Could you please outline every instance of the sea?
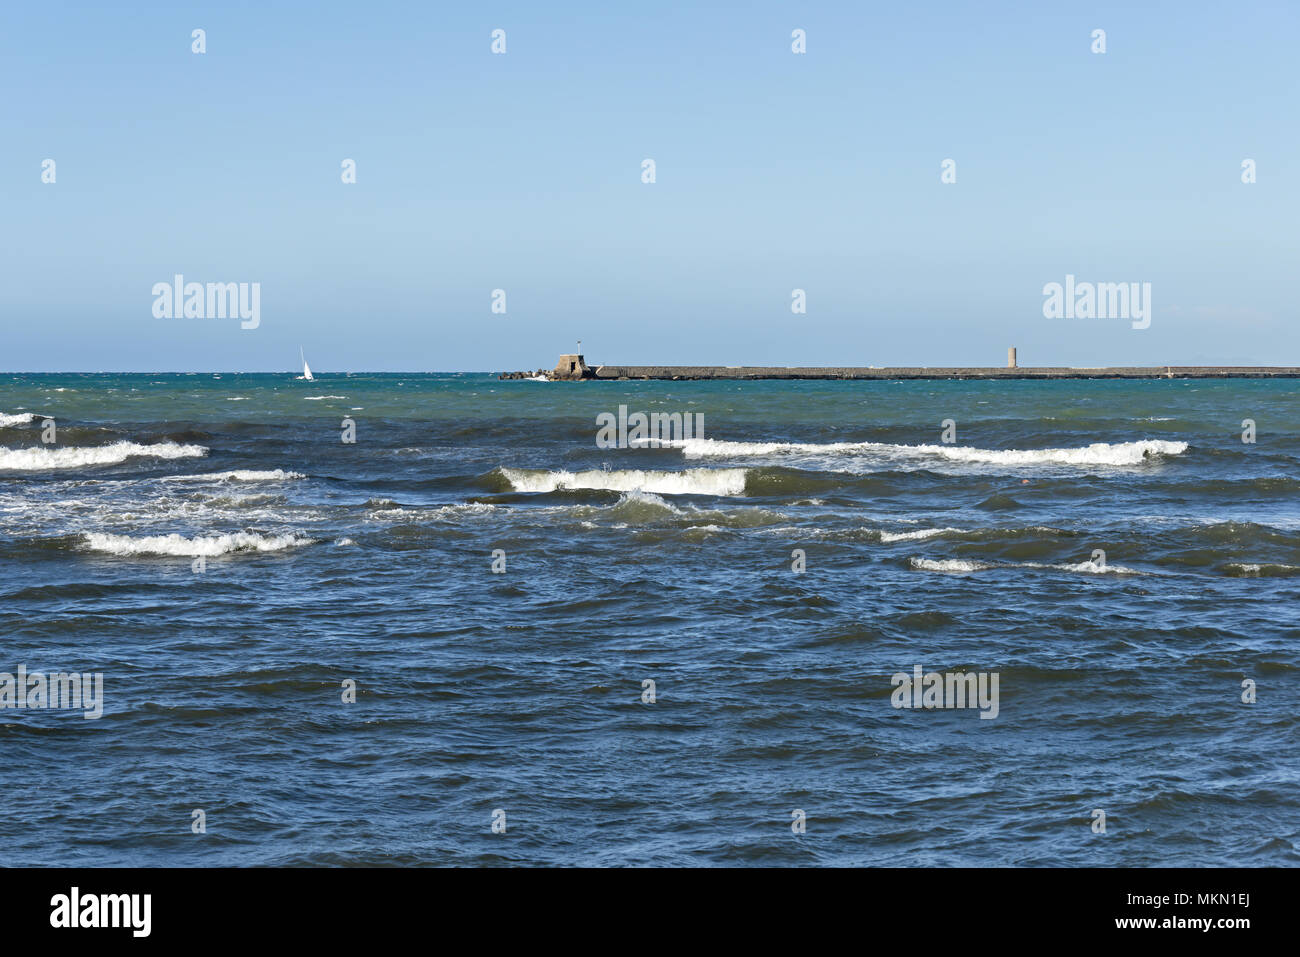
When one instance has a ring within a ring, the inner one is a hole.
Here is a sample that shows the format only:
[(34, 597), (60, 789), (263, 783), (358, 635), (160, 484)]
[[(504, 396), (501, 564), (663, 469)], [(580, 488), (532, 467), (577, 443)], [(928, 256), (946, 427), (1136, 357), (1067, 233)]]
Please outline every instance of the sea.
[[(5, 865), (138, 866), (1295, 866), (1300, 859), (1300, 408), (1296, 380), (810, 381), (504, 382), (489, 374), (317, 374), (313, 381), (268, 374), (5, 374), (0, 379), (0, 840)], [(626, 412), (694, 415), (703, 435), (611, 448), (597, 444), (599, 420)], [(81, 700), (32, 695), (32, 674), (101, 676), (96, 716)]]

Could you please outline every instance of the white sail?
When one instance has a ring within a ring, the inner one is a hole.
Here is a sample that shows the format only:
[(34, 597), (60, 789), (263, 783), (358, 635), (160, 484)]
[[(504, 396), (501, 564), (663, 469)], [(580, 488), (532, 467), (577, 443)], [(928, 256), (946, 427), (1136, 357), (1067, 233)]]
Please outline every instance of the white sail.
[(303, 374), (301, 378), (308, 381), (312, 381), (314, 378), (303, 354), (301, 347), (300, 348), (300, 358), (302, 359), (303, 369)]

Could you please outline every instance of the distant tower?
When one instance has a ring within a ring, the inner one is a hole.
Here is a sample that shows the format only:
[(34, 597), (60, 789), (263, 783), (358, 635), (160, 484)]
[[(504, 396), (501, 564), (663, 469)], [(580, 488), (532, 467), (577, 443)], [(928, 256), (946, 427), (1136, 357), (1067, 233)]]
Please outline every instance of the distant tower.
[(1008, 353), (1007, 368), (1017, 368), (1017, 351), (1015, 347), (1010, 347)]

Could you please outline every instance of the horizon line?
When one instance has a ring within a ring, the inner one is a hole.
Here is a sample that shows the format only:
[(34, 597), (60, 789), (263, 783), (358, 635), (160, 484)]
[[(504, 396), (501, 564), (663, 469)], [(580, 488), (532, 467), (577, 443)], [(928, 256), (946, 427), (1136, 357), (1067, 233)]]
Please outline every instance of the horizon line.
[[(1228, 371), (1241, 370), (1298, 371), (1300, 365), (1247, 363), (1247, 364), (1201, 363), (1165, 363), (1142, 365), (1030, 365), (1000, 366), (946, 365), (847, 366), (843, 365), (766, 365), (693, 363), (677, 364), (655, 363), (598, 363), (589, 365), (590, 369), (631, 369), (715, 370), (719, 372), (745, 370), (802, 370), (832, 372), (851, 370), (876, 374), (896, 371), (927, 370), (961, 372), (979, 371), (1000, 373), (1067, 370), (1083, 372), (1163, 369), (1174, 370), (1213, 370)], [(115, 375), (251, 375), (286, 376), (301, 380), (301, 371), (292, 369), (250, 370), (216, 368), (195, 370), (121, 369), (80, 370), (0, 370), (0, 376)], [(496, 369), (454, 370), (402, 369), (313, 370), (314, 380), (324, 376), (389, 375), (502, 375), (517, 373), (518, 370)], [(556, 370), (539, 367), (548, 374)]]

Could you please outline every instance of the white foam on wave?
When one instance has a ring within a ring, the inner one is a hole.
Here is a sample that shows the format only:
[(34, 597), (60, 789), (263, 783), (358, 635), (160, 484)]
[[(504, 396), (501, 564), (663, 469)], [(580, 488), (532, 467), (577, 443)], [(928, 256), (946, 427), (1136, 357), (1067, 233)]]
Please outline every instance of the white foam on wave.
[(340, 400), (349, 398), (347, 396), (337, 395), (322, 395), (320, 396), (306, 396), (302, 398), (307, 401), (316, 401), (328, 399)]
[(162, 481), (252, 482), (265, 481), (281, 481), (302, 479), (307, 477), (301, 473), (281, 469), (269, 470), (252, 470), (240, 469), (216, 473), (203, 473), (186, 475), (164, 476)]
[(863, 452), (873, 449), (884, 449), (893, 447), (878, 443), (800, 443), (778, 442), (746, 442), (701, 438), (676, 440), (660, 440), (660, 447), (681, 449), (687, 458), (759, 456), (783, 453), (803, 453), (814, 454)]
[[(1014, 536), (1026, 533), (1034, 533), (1040, 535), (1061, 536), (1069, 533), (1050, 526), (1035, 525), (1021, 528), (1017, 527), (1008, 527), (1004, 528), (990, 527), (970, 530), (952, 527), (935, 527), (902, 532), (879, 531), (880, 541), (884, 543), (903, 541), (920, 540), (949, 535), (958, 536), (996, 534), (1005, 534)], [(901, 522), (910, 521), (906, 519), (893, 519)]]
[(497, 505), (491, 503), (471, 502), (465, 502), (440, 506), (422, 511), (437, 518), (455, 518), (466, 515), (481, 515), (494, 513), (498, 509)]
[(933, 528), (896, 533), (881, 531), (880, 536), (882, 543), (912, 540), (921, 540), (950, 533), (962, 534), (965, 530), (949, 527)]
[(682, 534), (688, 540), (703, 539), (721, 532), (728, 531), (724, 527), (715, 524), (694, 525), (685, 529)]
[(124, 441), (120, 441), (109, 445), (88, 447), (35, 447), (19, 449), (0, 448), (0, 470), (46, 470), (117, 464), (133, 457), (148, 457), (166, 459), (200, 457), (209, 453), (207, 448), (195, 445), (180, 445), (169, 442), (145, 445)]
[(1225, 567), (1243, 577), (1258, 576), (1283, 576), (1290, 577), (1300, 572), (1300, 566), (1283, 563), (1251, 563), (1229, 562)]
[(991, 564), (979, 562), (955, 559), (936, 560), (919, 558), (910, 558), (909, 563), (914, 569), (931, 571), (964, 573), (990, 569), (996, 566)]
[(403, 506), (390, 499), (381, 498), (369, 500), (366, 504), (370, 510), (366, 513), (367, 519), (373, 521), (406, 522), (420, 520), (436, 521), (455, 520), (465, 516), (474, 516), (494, 513), (499, 507), (490, 503), (461, 503), (438, 506)]
[(633, 490), (622, 493), (618, 501), (610, 505), (590, 505), (566, 506), (555, 509), (546, 509), (547, 512), (567, 513), (582, 517), (635, 516), (648, 520), (659, 518), (672, 518), (696, 513), (700, 510), (679, 507), (655, 493), (641, 490)]
[(580, 504), (545, 507), (527, 510), (528, 515), (556, 516), (559, 520), (576, 519), (583, 521), (584, 527), (596, 521), (610, 523), (609, 527), (646, 526), (673, 527), (687, 531), (695, 528), (710, 527), (734, 529), (761, 529), (786, 520), (786, 516), (768, 509), (742, 504), (732, 507), (698, 504), (680, 500), (672, 501), (652, 492), (634, 490), (621, 493), (617, 501), (609, 505)]
[(503, 468), (501, 472), (517, 492), (551, 492), (559, 490), (605, 490), (623, 492), (647, 492), (659, 494), (685, 494), (727, 496), (742, 496), (745, 491), (746, 469), (690, 469), (679, 471), (633, 470), (586, 470), (577, 472)]
[(1010, 563), (996, 563), (951, 559), (938, 560), (919, 558), (909, 558), (910, 567), (918, 570), (965, 573), (995, 569), (1024, 568), (1047, 569), (1092, 574), (1141, 575), (1146, 573), (1123, 566), (1109, 564), (1102, 566), (1089, 561), (1077, 563), (1051, 564), (1034, 562)]
[(624, 493), (616, 505), (629, 504), (643, 504), (664, 509), (676, 515), (687, 514), (686, 510), (671, 503), (654, 493), (638, 489)]
[(997, 450), (951, 445), (903, 445), (871, 442), (809, 443), (787, 443), (779, 442), (757, 443), (709, 439), (686, 439), (662, 442), (663, 446), (680, 448), (686, 458), (763, 456), (783, 454), (842, 455), (880, 455), (885, 457), (940, 458), (952, 461), (1008, 465), (1029, 465), (1050, 464), (1088, 466), (1104, 465), (1115, 466), (1139, 465), (1154, 456), (1183, 454), (1189, 446), (1185, 441), (1147, 440), (1119, 443), (1096, 443), (1080, 448), (1017, 449)]
[(239, 551), (271, 552), (312, 544), (314, 540), (293, 534), (269, 535), (245, 532), (187, 538), (178, 534), (137, 537), (106, 533), (84, 533), (83, 538), (87, 547), (92, 550), (120, 556), (165, 555), (192, 557), (212, 557)]
[(1044, 565), (1036, 563), (1025, 563), (1025, 567), (1047, 567), (1069, 571), (1092, 574), (1138, 575), (1143, 573), (1138, 570), (1119, 565), (1107, 564), (1103, 566), (1090, 561), (1052, 565)]
[(951, 446), (919, 446), (927, 452), (940, 455), (951, 460), (1016, 465), (1053, 464), (1092, 466), (1126, 466), (1139, 465), (1155, 456), (1183, 454), (1188, 448), (1188, 443), (1179, 441), (1144, 440), (1124, 443), (1094, 443), (1086, 447), (1069, 449), (1009, 450), (988, 450)]
[(24, 413), (8, 414), (0, 413), (0, 428), (5, 428), (27, 424), (38, 418), (37, 414), (29, 412)]

